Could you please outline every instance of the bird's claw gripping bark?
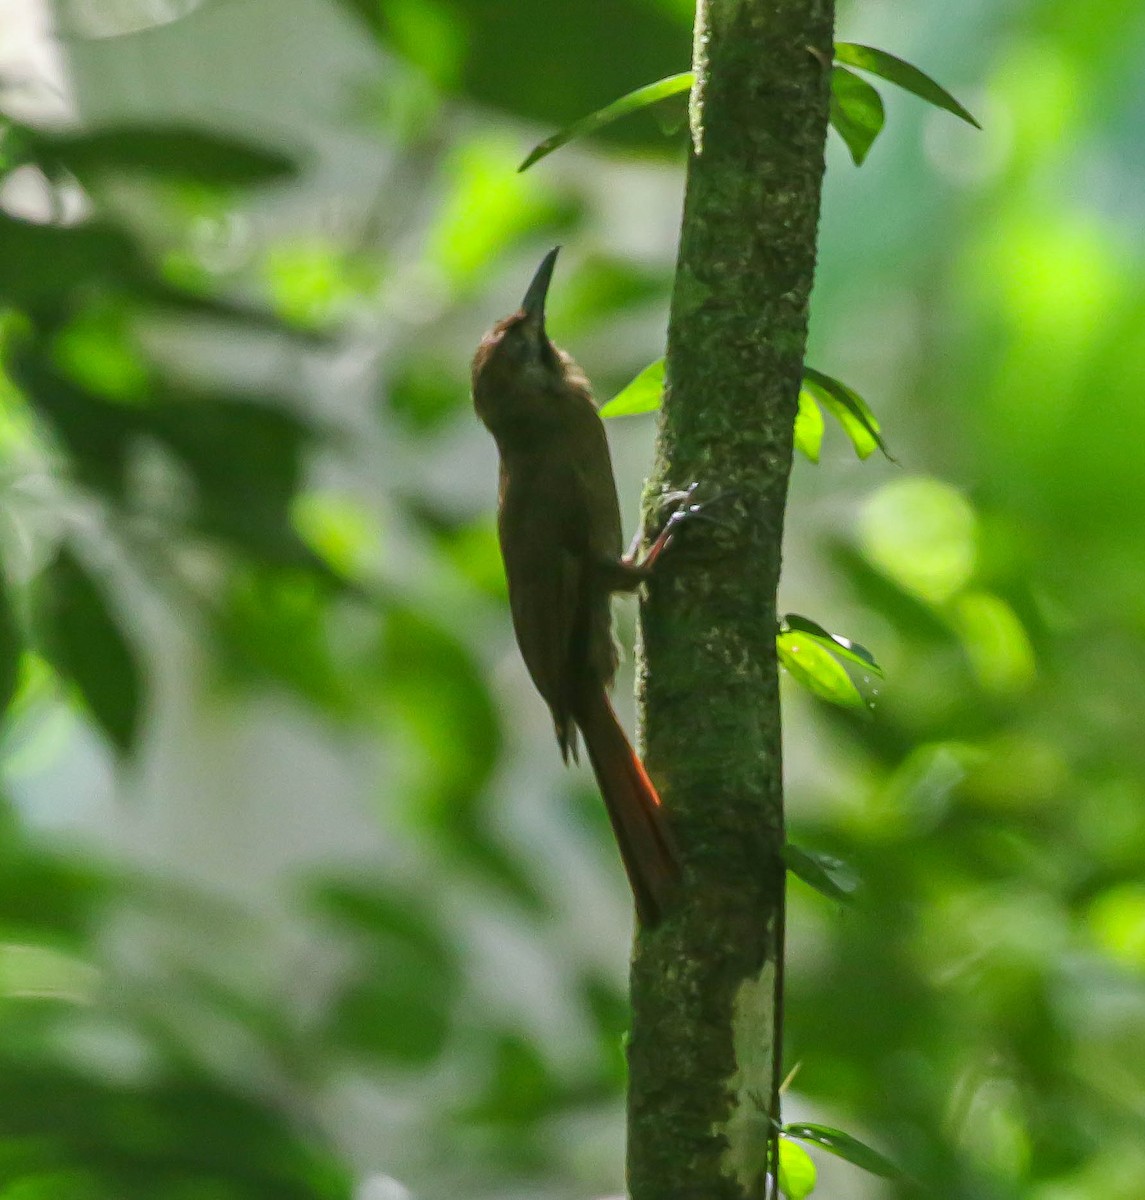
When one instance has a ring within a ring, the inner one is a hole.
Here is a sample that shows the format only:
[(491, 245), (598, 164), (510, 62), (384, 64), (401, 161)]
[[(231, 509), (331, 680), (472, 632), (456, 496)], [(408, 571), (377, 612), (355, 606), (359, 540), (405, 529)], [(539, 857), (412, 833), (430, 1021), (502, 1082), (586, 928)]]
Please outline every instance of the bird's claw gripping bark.
[(680, 526), (690, 521), (701, 519), (719, 523), (717, 519), (706, 513), (706, 509), (719, 501), (734, 496), (734, 492), (718, 492), (705, 499), (695, 498), (700, 486), (699, 481), (691, 483), (685, 490), (666, 493), (662, 498), (663, 505), (674, 504), (674, 509), (650, 547), (641, 564), (644, 569), (650, 569), (662, 553), (668, 548)]

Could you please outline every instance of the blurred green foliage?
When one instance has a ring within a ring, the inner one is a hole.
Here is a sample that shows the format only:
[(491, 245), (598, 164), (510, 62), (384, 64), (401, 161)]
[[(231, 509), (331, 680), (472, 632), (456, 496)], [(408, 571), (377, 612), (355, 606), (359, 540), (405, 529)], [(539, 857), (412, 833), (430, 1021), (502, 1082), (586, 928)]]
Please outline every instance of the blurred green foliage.
[[(608, 397), (661, 353), (670, 263), (680, 184), (677, 146), (644, 117), (609, 129), (610, 146), (570, 145), (521, 178), (514, 168), (538, 138), (642, 84), (688, 66), (690, 5), (670, 0), (613, 6), (337, 0), (298, 75), (329, 73), (337, 37), (370, 43), (376, 76), (345, 82), (338, 116), (385, 166), (358, 210), (308, 190), (329, 147), (310, 130), (244, 124), (212, 91), (170, 117), (60, 131), (8, 120), (0, 165), (0, 691), (5, 800), (0, 808), (0, 1199), (395, 1196), (393, 1174), (419, 1196), (587, 1196), (620, 1189), (626, 894), (583, 776), (566, 776), (512, 650), (492, 523), (493, 459), (467, 411), (467, 357), (485, 325), (513, 305), (539, 251), (568, 244), (550, 321)], [(1139, 62), (1145, 27), (1121, 8), (1042, 1), (1029, 7), (921, 5), (907, 20), (875, 3), (843, 10), (840, 34), (912, 60), (966, 98), (981, 135), (886, 89), (889, 120), (860, 173), (832, 146), (810, 359), (869, 398), (899, 462), (857, 461), (839, 429), (803, 431), (820, 463), (800, 462), (794, 481), (782, 606), (869, 646), (887, 678), (846, 665), (871, 707), (834, 708), (787, 689), (791, 839), (843, 889), (845, 907), (792, 879), (787, 1063), (796, 1065), (785, 1117), (852, 1130), (941, 1197), (1138, 1200), (1145, 1172), (1145, 742), (1142, 330)], [(203, 4), (160, 30), (106, 41), (90, 94), (122, 74), (178, 80), (232, 6)], [(866, 1178), (813, 1149), (820, 1195), (907, 1196), (913, 1185)], [(90, 779), (118, 763), (121, 795), (95, 828), (84, 817)], [(615, 422), (619, 464), (647, 453), (647, 432)], [(355, 808), (345, 774), (357, 770), (371, 800)], [(161, 819), (175, 777), (185, 810)], [(258, 803), (234, 820), (249, 775)]]

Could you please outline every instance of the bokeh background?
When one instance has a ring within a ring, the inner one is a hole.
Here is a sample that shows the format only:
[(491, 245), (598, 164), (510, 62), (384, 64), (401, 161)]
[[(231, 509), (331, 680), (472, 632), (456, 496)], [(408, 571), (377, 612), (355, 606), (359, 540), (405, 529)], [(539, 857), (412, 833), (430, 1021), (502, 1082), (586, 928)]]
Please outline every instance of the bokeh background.
[[(537, 139), (636, 86), (688, 67), (691, 9), (686, 0), (502, 0), (5, 0), (0, 5), (2, 172), (0, 538), (7, 589), (0, 640), (13, 695), (0, 739), (0, 1196), (5, 1200), (526, 1197), (562, 1200), (619, 1193), (623, 1178), (623, 1043), (630, 902), (589, 777), (561, 770), (547, 717), (513, 651), (492, 527), (496, 457), (467, 404), (467, 361), (484, 327), (512, 309), (543, 251), (563, 242), (549, 325), (608, 397), (662, 351), (683, 177), (679, 111), (641, 115), (518, 176), (514, 168)], [(795, 464), (780, 606), (864, 643), (884, 666), (865, 716), (784, 688), (791, 837), (845, 862), (858, 886), (845, 907), (791, 882), (787, 1117), (827, 1122), (863, 1137), (942, 1197), (1137, 1200), (1145, 1193), (1145, 255), (1145, 12), (1106, 0), (867, 1), (840, 5), (839, 35), (907, 57), (952, 90), (983, 123), (980, 133), (886, 85), (887, 126), (861, 170), (831, 136), (809, 362), (858, 389), (878, 413), (895, 460), (857, 460), (841, 430), (829, 429), (820, 465)], [(610, 430), (630, 528), (655, 429), (651, 417), (613, 421)], [(914, 1194), (817, 1154), (824, 1197)], [(115, 130), (80, 153), (28, 129)], [(186, 131), (225, 133), (260, 149), (232, 158)], [(141, 123), (168, 131), (148, 149), (124, 131)]]

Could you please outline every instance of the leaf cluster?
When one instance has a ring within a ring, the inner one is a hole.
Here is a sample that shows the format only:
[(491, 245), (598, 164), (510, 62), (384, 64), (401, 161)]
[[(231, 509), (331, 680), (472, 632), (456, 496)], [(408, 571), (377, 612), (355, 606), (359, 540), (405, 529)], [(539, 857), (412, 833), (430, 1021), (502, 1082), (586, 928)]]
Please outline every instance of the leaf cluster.
[[(151, 686), (137, 600), (147, 587), (172, 596), (222, 630), (228, 606), (204, 589), (189, 560), (205, 550), (226, 571), (335, 590), (341, 582), (296, 532), (293, 510), (317, 430), (279, 397), (195, 384), (185, 369), (148, 348), (147, 330), (195, 322), (222, 338), (296, 338), (269, 309), (231, 298), (202, 280), (195, 287), (167, 267), (168, 246), (108, 201), (112, 186), (140, 189), (161, 201), (171, 187), (226, 195), (292, 178), (297, 166), (279, 151), (200, 129), (149, 125), (60, 133), (5, 120), (0, 187), (17, 172), (39, 179), (46, 203), (35, 212), (0, 211), (0, 471), (11, 535), (0, 543), (0, 710), (9, 733), (58, 691), (73, 696), (120, 757), (139, 748)], [(277, 1104), (207, 1067), (145, 1002), (103, 996), (97, 935), (118, 908), (169, 902), (119, 870), (60, 854), (27, 835), (0, 799), (0, 1192), (15, 1197), (227, 1196), (236, 1199), (340, 1200), (350, 1195), (350, 1178), (339, 1161)], [(111, 1035), (139, 1046), (144, 1063), (136, 1073), (93, 1072), (69, 1049), (81, 1007), (96, 1004)]]
[[(189, 284), (164, 267), (161, 248), (99, 200), (110, 180), (169, 186), (173, 181), (225, 191), (289, 179), (296, 167), (283, 153), (223, 135), (180, 127), (140, 126), (68, 133), (50, 132), (7, 121), (0, 178), (18, 172), (39, 174), (51, 203), (80, 187), (91, 212), (75, 222), (49, 210), (30, 218), (0, 211), (0, 303), (8, 457), (7, 488), (18, 495), (28, 463), (43, 463), (53, 478), (54, 535), (35, 551), (40, 566), (22, 586), (15, 563), (0, 564), (5, 587), (0, 600), (0, 706), (12, 702), (25, 653), (39, 655), (73, 688), (116, 749), (126, 754), (138, 743), (145, 701), (143, 653), (116, 600), (133, 568), (185, 591), (177, 550), (200, 539), (264, 569), (330, 575), (294, 530), (290, 509), (301, 484), (304, 456), (317, 431), (280, 397), (205, 388), (146, 348), (144, 332), (155, 323), (206, 322), (220, 337), (287, 336), (273, 312)], [(151, 460), (162, 461), (169, 482), (148, 489), (140, 472)]]

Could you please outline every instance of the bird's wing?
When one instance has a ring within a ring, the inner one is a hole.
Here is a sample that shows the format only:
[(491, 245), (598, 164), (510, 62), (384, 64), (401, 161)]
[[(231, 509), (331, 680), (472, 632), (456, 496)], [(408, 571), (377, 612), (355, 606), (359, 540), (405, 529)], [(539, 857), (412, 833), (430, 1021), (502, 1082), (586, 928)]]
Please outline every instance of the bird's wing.
[(551, 710), (563, 754), (575, 753), (574, 730), (570, 720), (572, 655), (583, 621), (585, 570), (583, 560), (554, 541), (541, 546), (534, 543), (529, 557), (527, 570), (516, 571), (509, 555), (506, 561), (512, 619), (522, 656), (535, 685)]

